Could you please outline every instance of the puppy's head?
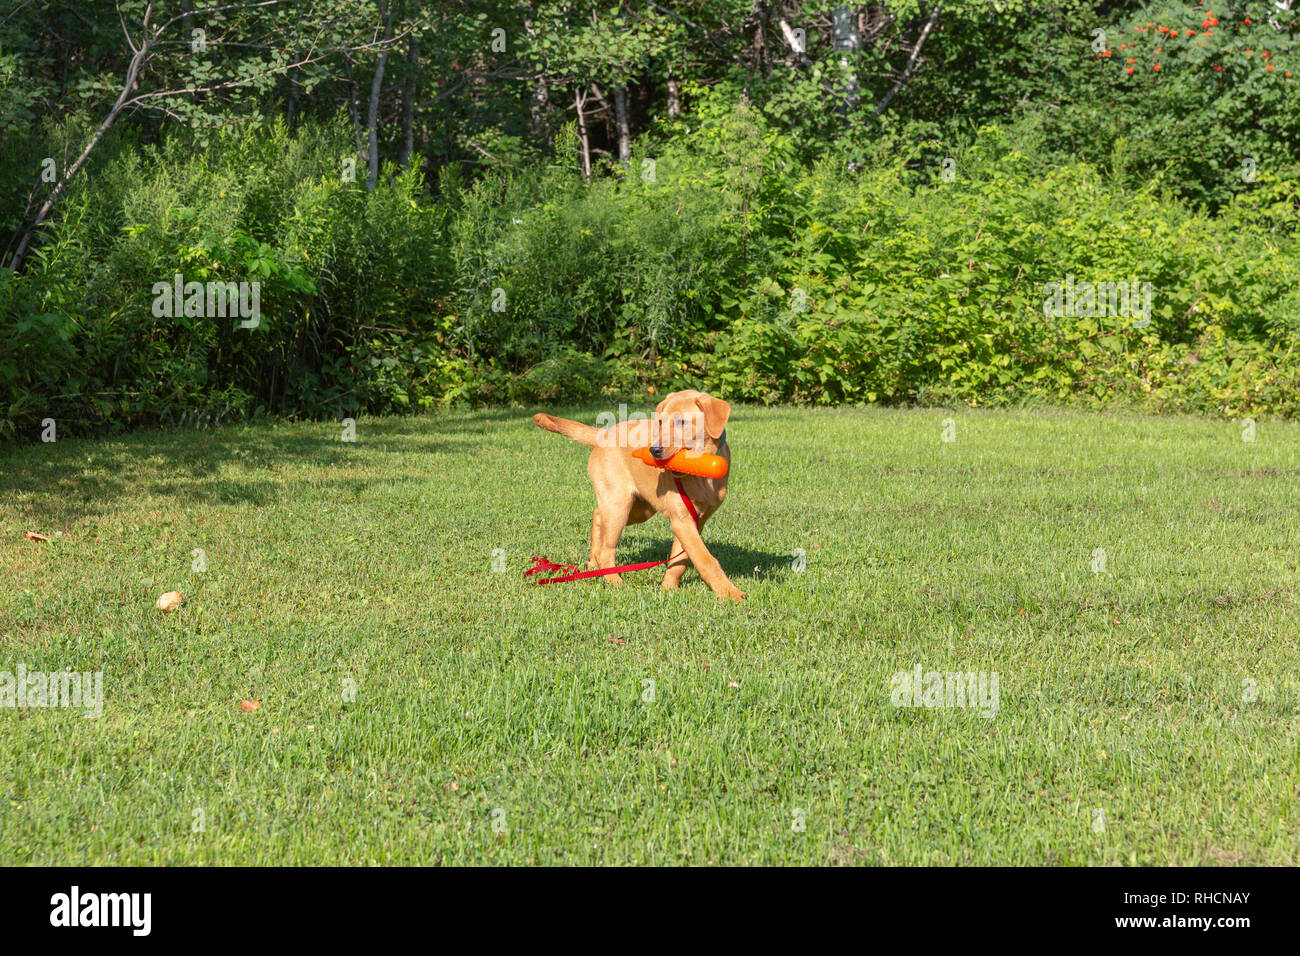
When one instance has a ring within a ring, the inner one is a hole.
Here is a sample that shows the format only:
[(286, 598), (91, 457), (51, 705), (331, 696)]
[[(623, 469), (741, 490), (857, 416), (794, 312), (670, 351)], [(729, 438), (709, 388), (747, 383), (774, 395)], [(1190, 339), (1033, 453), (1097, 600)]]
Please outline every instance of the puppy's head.
[(669, 394), (657, 405), (650, 422), (650, 454), (660, 460), (672, 457), (676, 452), (684, 450), (689, 454), (713, 454), (717, 452), (730, 412), (729, 404), (706, 393), (695, 390), (684, 390)]

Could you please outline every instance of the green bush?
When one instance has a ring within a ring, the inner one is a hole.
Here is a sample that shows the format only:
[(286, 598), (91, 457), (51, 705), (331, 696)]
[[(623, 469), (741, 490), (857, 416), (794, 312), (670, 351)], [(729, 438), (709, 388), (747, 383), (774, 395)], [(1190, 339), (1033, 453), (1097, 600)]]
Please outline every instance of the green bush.
[[(1254, 200), (1242, 196), (1225, 218), (1193, 213), (1172, 199), (1113, 185), (1086, 163), (1047, 166), (1018, 149), (1010, 135), (986, 128), (974, 146), (958, 157), (956, 178), (907, 191), (898, 185), (906, 159), (857, 174), (851, 202), (838, 175), (825, 164), (801, 176), (790, 192), (803, 198), (797, 209), (775, 209), (781, 229), (790, 218), (797, 223), (787, 267), (764, 279), (735, 305), (735, 318), (712, 343), (711, 381), (727, 394), (751, 400), (812, 402), (945, 400), (981, 404), (1038, 401), (1128, 404), (1229, 414), (1275, 412), (1292, 415), (1300, 278), (1288, 264), (1293, 247), (1295, 182), (1271, 182)], [(1081, 281), (1150, 283), (1156, 294), (1148, 328), (1127, 317), (1044, 314), (1045, 285), (1072, 275)], [(1242, 230), (1247, 223), (1279, 228)]]
[[(0, 289), (0, 324), (11, 351), (0, 359), (0, 383), (6, 390), (5, 432), (30, 434), (37, 420), (51, 416), (74, 430), (240, 417), (265, 413), (318, 416), (429, 404), (446, 391), (446, 350), (438, 314), (447, 271), (440, 206), (429, 203), (418, 173), (394, 171), (375, 192), (343, 179), (340, 159), (353, 153), (344, 135), (314, 128), (290, 136), (281, 125), (218, 135), (208, 150), (197, 152), (180, 136), (137, 151), (121, 151), (99, 174), (81, 179), (64, 201), (61, 219), (21, 279), (6, 271)], [(187, 281), (259, 282), (261, 321), (255, 329), (240, 328), (238, 319), (153, 315), (154, 285), (181, 273)], [(392, 366), (414, 359), (422, 365), (419, 374), (393, 374)]]
[[(1294, 269), (1298, 182), (1268, 170), (1215, 214), (1190, 208), (1154, 183), (1139, 189), (1087, 162), (1050, 159), (1035, 122), (981, 129), (962, 147), (945, 146), (903, 130), (859, 150), (849, 143), (810, 162), (756, 110), (696, 91), (697, 113), (645, 139), (628, 171), (584, 183), (562, 164), (513, 175), (497, 172), (467, 185), (445, 172), (431, 198), (418, 172), (387, 168), (373, 192), (341, 177), (341, 158), (352, 154), (346, 125), (287, 131), (275, 125), (220, 135), (208, 151), (193, 152), (181, 138), (118, 154), (75, 188), (25, 275), (0, 274), (0, 435), (32, 439), (47, 416), (74, 433), (153, 423), (185, 425), (267, 414), (321, 417), (481, 403), (533, 403), (620, 396), (693, 385), (743, 401), (1126, 405), (1227, 415), (1299, 413), (1300, 276)], [(232, 319), (153, 315), (153, 287), (179, 271), (188, 280), (261, 281), (262, 322), (253, 330)], [(1150, 317), (1045, 312), (1048, 285), (1082, 282), (1147, 283), (1155, 292)]]

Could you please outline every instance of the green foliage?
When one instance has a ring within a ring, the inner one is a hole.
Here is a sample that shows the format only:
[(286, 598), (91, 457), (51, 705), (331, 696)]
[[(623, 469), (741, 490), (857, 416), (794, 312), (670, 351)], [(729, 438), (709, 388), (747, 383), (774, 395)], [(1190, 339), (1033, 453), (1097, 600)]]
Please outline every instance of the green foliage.
[[(581, 186), (573, 177), (489, 180), (476, 188), (459, 224), (458, 267), (460, 319), (476, 355), (510, 370), (526, 368), (559, 342), (612, 360), (611, 393), (642, 383), (665, 387), (703, 382), (732, 397), (761, 402), (959, 402), (973, 405), (1060, 402), (1192, 410), (1224, 415), (1296, 412), (1296, 307), (1300, 281), (1284, 263), (1293, 251), (1295, 181), (1270, 179), (1218, 218), (1195, 213), (1152, 189), (1130, 191), (1085, 163), (1042, 163), (1036, 128), (986, 129), (953, 159), (951, 183), (941, 173), (929, 142), (903, 152), (896, 140), (863, 152), (854, 170), (832, 155), (809, 168), (790, 161), (795, 146), (744, 107), (723, 110), (698, 91), (704, 104), (689, 124), (661, 141), (652, 184), (636, 177)], [(1081, 282), (1150, 285), (1152, 315), (1044, 315), (1045, 285), (1074, 276)], [(493, 316), (485, 309), (492, 286), (506, 290), (509, 309)], [(504, 384), (494, 399), (517, 398)]]
[[(309, 129), (292, 138), (280, 124), (217, 135), (211, 149), (194, 153), (181, 136), (138, 152), (124, 150), (98, 177), (75, 188), (66, 201), (64, 219), (38, 253), (37, 266), (19, 279), (4, 271), (0, 317), (8, 352), (0, 361), (5, 432), (31, 435), (37, 421), (52, 416), (72, 431), (151, 422), (214, 421), (268, 412), (316, 416), (429, 404), (448, 388), (439, 371), (447, 361), (435, 304), (442, 290), (441, 208), (427, 204), (418, 172), (397, 173), (374, 193), (344, 179), (341, 158), (350, 154), (343, 136)], [(178, 272), (186, 282), (259, 282), (261, 321), (255, 328), (242, 328), (239, 317), (155, 316), (155, 284), (169, 284)], [(401, 374), (394, 366), (418, 358), (419, 373)]]
[(1114, 151), (1117, 170), (1129, 179), (1156, 176), (1171, 189), (1195, 203), (1219, 208), (1236, 195), (1251, 191), (1258, 176), (1266, 172), (1289, 180), (1300, 176), (1297, 152), (1300, 141), (1300, 25), (1292, 19), (1278, 22), (1271, 4), (1245, 4), (1245, 11), (1215, 15), (1200, 5), (1160, 2), (1114, 22), (1098, 24), (1088, 63), (1081, 66), (1085, 79), (1062, 116), (1052, 118), (1056, 141), (1063, 149), (1067, 141), (1085, 157), (1101, 164)]
[[(733, 399), (759, 402), (1131, 405), (1223, 415), (1300, 414), (1300, 278), (1293, 268), (1298, 182), (1268, 170), (1217, 215), (1194, 211), (1152, 185), (1138, 190), (1087, 162), (1050, 162), (1036, 122), (982, 129), (963, 146), (924, 138), (924, 126), (893, 126), (860, 150), (850, 141), (806, 164), (796, 141), (744, 101), (732, 107), (722, 92), (695, 89), (696, 112), (645, 137), (626, 174), (582, 182), (567, 161), (513, 175), (499, 171), (467, 184), (448, 171), (430, 200), (418, 171), (390, 168), (372, 193), (342, 176), (350, 153), (345, 122), (288, 133), (280, 123), (217, 133), (215, 148), (194, 152), (182, 136), (122, 151), (68, 197), (63, 217), (25, 275), (0, 281), (0, 430), (30, 440), (48, 416), (72, 431), (277, 415), (321, 417), (492, 402), (536, 403), (702, 384)], [(188, 281), (260, 281), (262, 320), (251, 330), (234, 318), (156, 317), (153, 288), (178, 273)], [(1051, 284), (1072, 281), (1151, 287), (1151, 316), (1045, 311)]]
[[(1285, 263), (1295, 244), (1288, 238), (1240, 232), (1232, 223), (1190, 213), (1174, 201), (1115, 187), (1085, 163), (1043, 167), (1000, 132), (990, 128), (954, 164), (954, 176), (911, 191), (900, 189), (895, 171), (883, 166), (862, 173), (847, 194), (843, 176), (824, 163), (791, 189), (803, 198), (793, 248), (802, 251), (736, 306), (736, 321), (719, 337), (710, 371), (728, 394), (760, 401), (955, 401), (974, 405), (1031, 402), (1079, 402), (1091, 405), (1127, 404), (1228, 414), (1300, 411), (1295, 392), (1300, 376), (1292, 360), (1300, 279)], [(1071, 276), (1080, 281), (1151, 284), (1154, 307), (1147, 327), (1140, 316), (1045, 315), (1046, 286)], [(1283, 197), (1295, 192), (1294, 182), (1274, 186)], [(1275, 201), (1263, 216), (1281, 214)]]

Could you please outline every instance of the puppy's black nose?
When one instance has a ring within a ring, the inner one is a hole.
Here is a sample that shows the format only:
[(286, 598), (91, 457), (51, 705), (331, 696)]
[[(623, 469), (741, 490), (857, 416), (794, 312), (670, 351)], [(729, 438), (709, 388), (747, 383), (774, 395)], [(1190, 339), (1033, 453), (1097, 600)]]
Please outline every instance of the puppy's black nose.
[(652, 445), (649, 449), (650, 454), (657, 459), (662, 459), (664, 450), (661, 445)]

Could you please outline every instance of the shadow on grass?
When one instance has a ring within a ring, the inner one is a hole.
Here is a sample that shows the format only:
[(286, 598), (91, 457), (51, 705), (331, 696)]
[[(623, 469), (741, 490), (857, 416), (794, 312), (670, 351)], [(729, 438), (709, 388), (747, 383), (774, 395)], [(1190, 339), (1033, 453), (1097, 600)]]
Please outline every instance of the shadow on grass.
[[(707, 548), (719, 562), (729, 578), (756, 578), (769, 576), (784, 569), (791, 572), (792, 558), (789, 554), (777, 554), (726, 543), (710, 542), (706, 539)], [(618, 564), (629, 564), (666, 559), (671, 541), (666, 539), (661, 543), (652, 544), (646, 543), (626, 553), (619, 553)], [(662, 573), (663, 568), (656, 568), (644, 573)]]
[(119, 505), (144, 492), (173, 500), (178, 507), (191, 503), (262, 506), (277, 503), (305, 481), (273, 470), (285, 465), (341, 471), (339, 483), (359, 489), (372, 479), (345, 477), (347, 469), (377, 465), (392, 472), (381, 476), (384, 481), (414, 479), (392, 468), (393, 455), (406, 459), (417, 468), (433, 467), (440, 458), (479, 452), (491, 442), (491, 427), (472, 422), (452, 423), (422, 417), (363, 420), (357, 427), (357, 442), (343, 442), (341, 428), (322, 435), (322, 426), (297, 424), (232, 426), (211, 430), (149, 430), (106, 439), (72, 439), (8, 449), (0, 456), (0, 500), (23, 494), (40, 496), (41, 522), (53, 527), (112, 512)]

